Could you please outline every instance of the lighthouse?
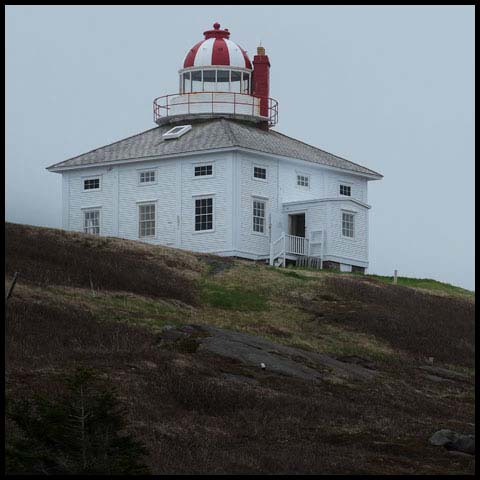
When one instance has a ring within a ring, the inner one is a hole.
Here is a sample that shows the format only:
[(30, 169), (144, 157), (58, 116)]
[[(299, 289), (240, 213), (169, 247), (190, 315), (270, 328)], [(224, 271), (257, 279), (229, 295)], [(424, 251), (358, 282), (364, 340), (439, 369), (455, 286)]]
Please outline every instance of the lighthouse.
[(368, 267), (368, 182), (381, 179), (382, 175), (368, 168), (276, 131), (279, 104), (271, 95), (270, 61), (264, 47), (259, 46), (252, 60), (246, 50), (232, 39), (230, 30), (215, 22), (179, 61), (178, 92), (165, 92), (153, 100), (153, 128), (52, 165), (47, 170), (62, 174), (62, 228), (92, 235), (114, 236), (173, 248), (260, 261), (281, 267), (294, 262), (299, 265), (362, 272)]
[(153, 102), (154, 121), (159, 125), (201, 118), (211, 118), (220, 114), (228, 118), (234, 118), (256, 123), (259, 127), (268, 129), (278, 122), (278, 102), (269, 96), (270, 75), (269, 77), (270, 62), (263, 47), (259, 47), (252, 63), (245, 49), (230, 39), (230, 31), (216, 22), (211, 29), (204, 32), (204, 38), (188, 50), (179, 73), (179, 92), (158, 97)]

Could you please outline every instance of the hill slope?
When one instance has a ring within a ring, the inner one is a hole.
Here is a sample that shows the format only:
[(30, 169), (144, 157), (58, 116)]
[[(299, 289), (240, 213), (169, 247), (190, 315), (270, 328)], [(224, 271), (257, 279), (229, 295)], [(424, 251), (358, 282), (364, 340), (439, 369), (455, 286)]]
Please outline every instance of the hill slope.
[[(454, 456), (442, 448), (430, 446), (427, 439), (435, 431), (445, 427), (468, 433), (474, 429), (474, 301), (470, 294), (435, 285), (431, 291), (403, 286), (386, 284), (383, 279), (310, 271), (271, 268), (249, 262), (192, 253), (128, 241), (12, 224), (6, 224), (6, 285), (16, 270), (21, 273), (7, 312), (7, 392), (18, 397), (40, 392), (53, 396), (60, 373), (81, 365), (95, 368), (114, 383), (128, 409), (129, 430), (147, 446), (152, 473), (406, 473), (473, 473), (473, 457)], [(428, 357), (434, 357), (434, 366), (425, 363)], [(265, 358), (266, 370), (258, 365)]]

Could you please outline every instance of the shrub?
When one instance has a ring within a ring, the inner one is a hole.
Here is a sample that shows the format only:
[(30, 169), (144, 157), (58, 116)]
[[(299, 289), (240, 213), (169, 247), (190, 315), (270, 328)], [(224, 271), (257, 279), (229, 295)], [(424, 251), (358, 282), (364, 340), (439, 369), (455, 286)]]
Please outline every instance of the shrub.
[(57, 399), (38, 396), (31, 399), (10, 400), (7, 404), (6, 415), (18, 428), (19, 434), (7, 440), (6, 453), (6, 469), (8, 474), (137, 474), (148, 473), (147, 468), (140, 461), (147, 453), (145, 447), (128, 434), (123, 434), (125, 410), (120, 406), (113, 391), (97, 379), (92, 370), (79, 369), (65, 378), (65, 392)]

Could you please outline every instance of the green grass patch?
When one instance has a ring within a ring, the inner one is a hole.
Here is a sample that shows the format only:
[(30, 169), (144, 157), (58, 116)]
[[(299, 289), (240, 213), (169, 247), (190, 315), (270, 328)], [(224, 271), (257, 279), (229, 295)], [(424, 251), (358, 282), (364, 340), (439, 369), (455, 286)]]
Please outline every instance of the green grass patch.
[(212, 307), (226, 310), (245, 311), (263, 311), (268, 309), (268, 305), (265, 297), (262, 295), (240, 287), (224, 286), (213, 283), (206, 283), (203, 287), (203, 299), (206, 304)]
[(294, 271), (290, 271), (287, 269), (283, 269), (277, 268), (277, 270), (276, 271), (288, 277), (294, 278), (299, 280), (306, 281), (310, 280), (313, 278), (302, 275)]
[[(417, 288), (421, 288), (427, 290), (446, 293), (447, 294), (468, 296), (473, 298), (475, 296), (475, 292), (456, 286), (446, 283), (431, 279), (425, 278), (397, 277), (397, 284), (408, 287)], [(383, 276), (371, 274), (366, 275), (366, 277), (375, 279), (388, 284), (393, 284), (393, 276)]]

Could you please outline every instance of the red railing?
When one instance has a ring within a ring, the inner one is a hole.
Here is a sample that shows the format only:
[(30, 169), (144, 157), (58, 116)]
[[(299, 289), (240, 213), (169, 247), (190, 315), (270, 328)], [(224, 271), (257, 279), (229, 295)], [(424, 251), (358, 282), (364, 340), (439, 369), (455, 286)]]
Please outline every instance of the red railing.
[[(251, 115), (257, 117), (264, 117), (268, 122), (269, 126), (274, 126), (278, 121), (278, 103), (275, 99), (267, 97), (259, 97), (233, 92), (197, 92), (199, 93), (177, 94), (171, 94), (158, 97), (153, 101), (153, 113), (155, 123), (159, 119), (178, 114), (178, 109), (175, 107), (186, 105), (185, 111), (179, 114), (213, 113), (229, 113), (235, 115)], [(233, 109), (231, 109), (227, 112), (219, 111), (215, 111), (214, 106), (219, 104), (233, 105)], [(204, 109), (200, 112), (194, 107), (197, 105), (208, 105), (212, 108)], [(177, 99), (172, 104), (172, 98)], [(219, 95), (224, 99), (218, 99)], [(226, 95), (230, 97), (225, 99)]]

